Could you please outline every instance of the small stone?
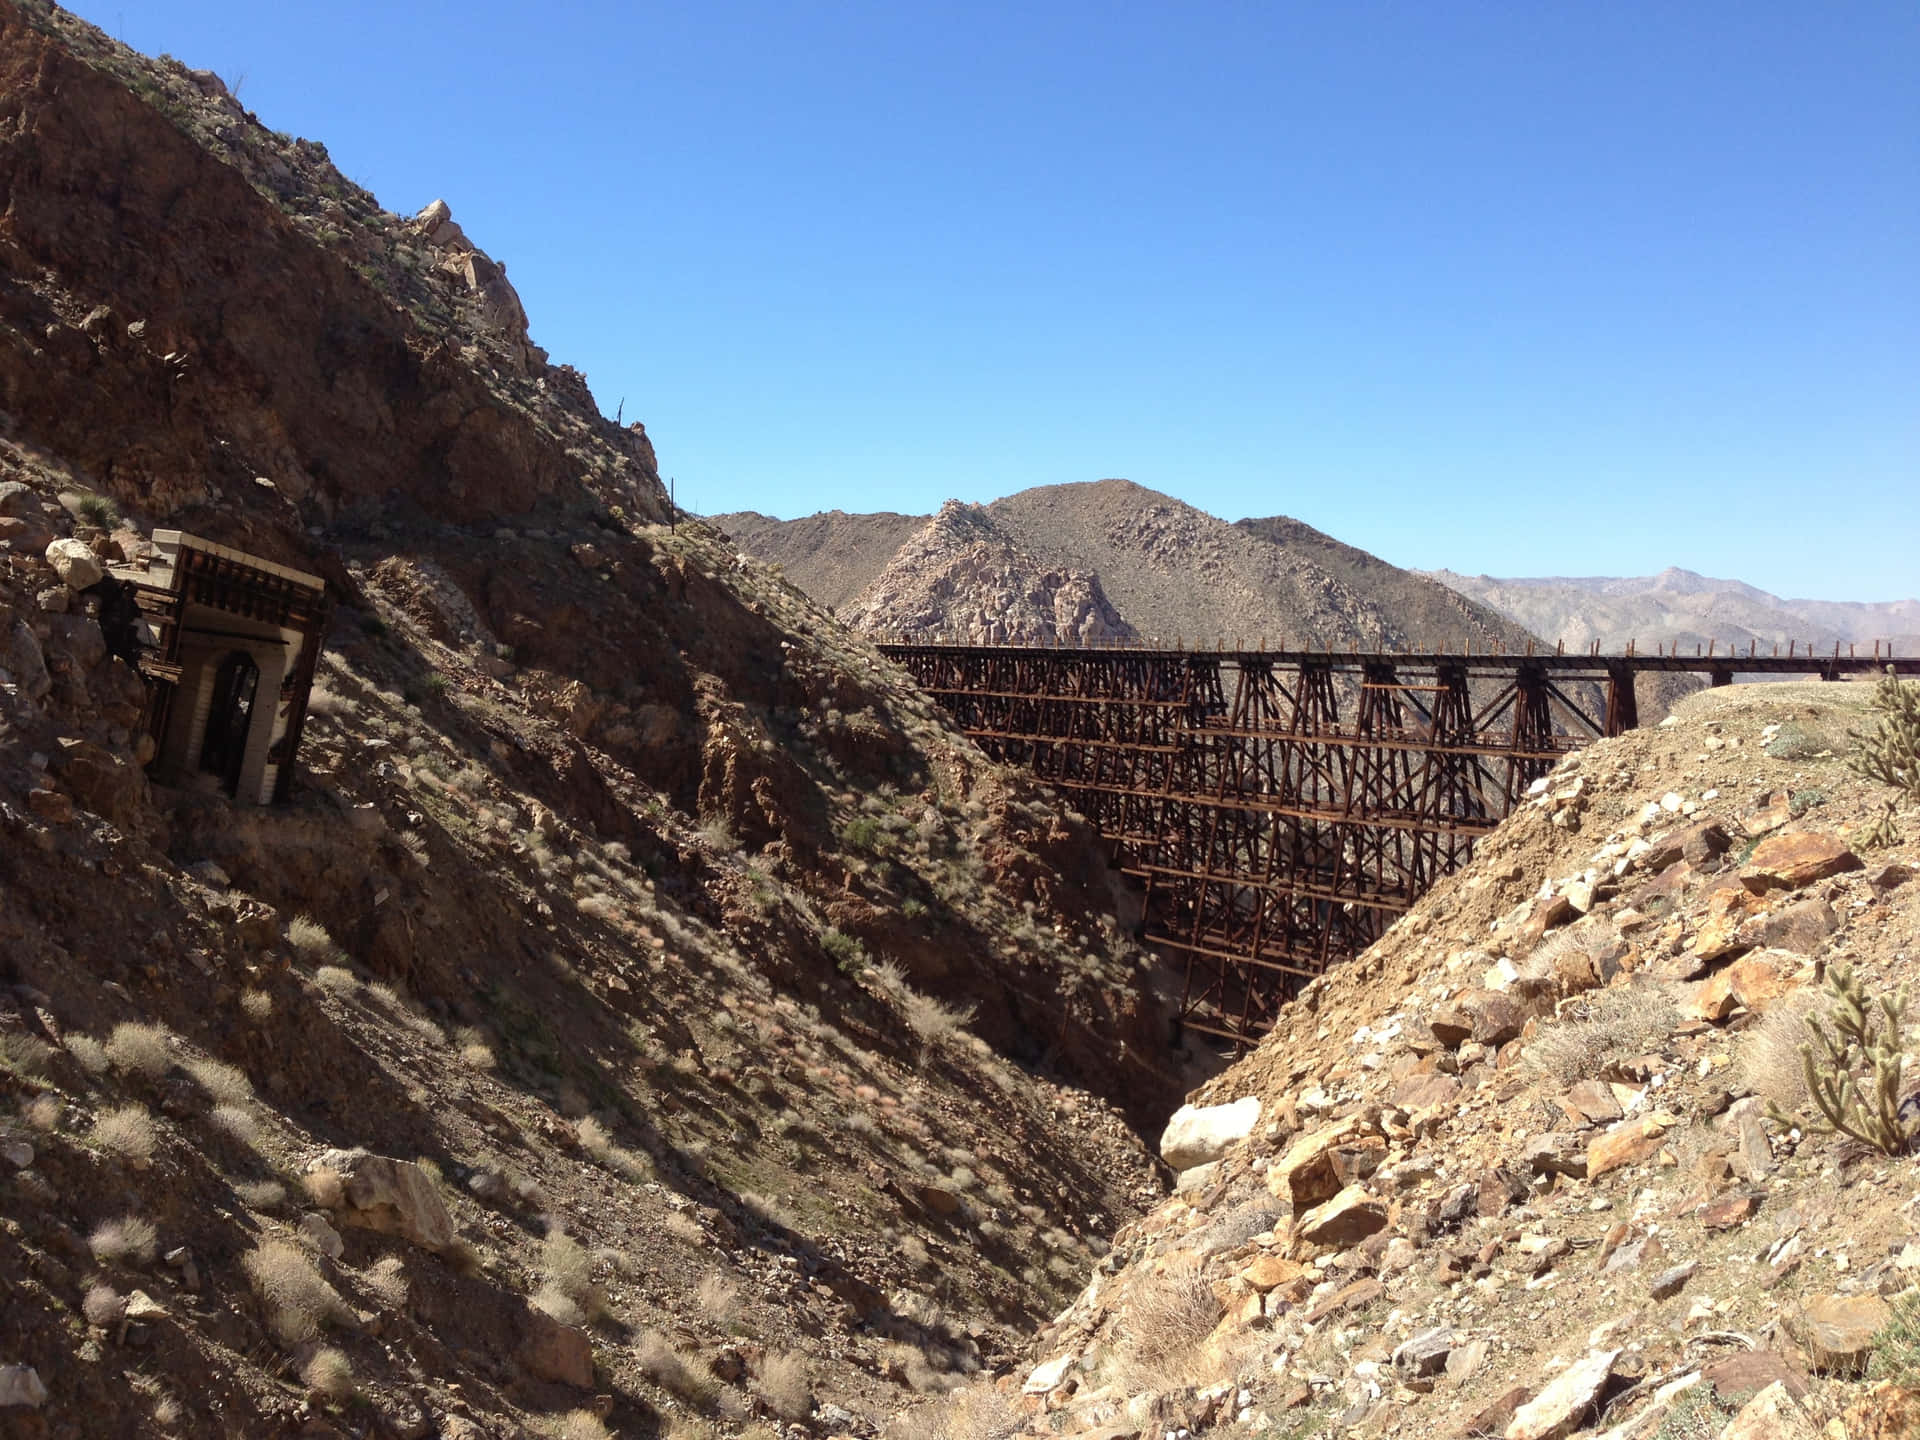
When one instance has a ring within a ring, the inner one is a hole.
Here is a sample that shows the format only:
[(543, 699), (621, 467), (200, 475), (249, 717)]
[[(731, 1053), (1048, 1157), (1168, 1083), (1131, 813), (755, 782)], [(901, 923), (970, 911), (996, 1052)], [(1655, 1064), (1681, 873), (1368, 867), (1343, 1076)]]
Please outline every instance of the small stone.
[(592, 1387), (594, 1379), (591, 1341), (586, 1332), (578, 1327), (562, 1324), (535, 1307), (527, 1305), (522, 1314), (526, 1331), (518, 1357), (528, 1371), (539, 1378), (586, 1389)]
[(1743, 1224), (1759, 1209), (1760, 1197), (1750, 1192), (1727, 1196), (1706, 1205), (1699, 1212), (1702, 1225), (1709, 1230), (1733, 1229)]
[(1401, 1374), (1415, 1377), (1433, 1375), (1446, 1368), (1447, 1362), (1455, 1347), (1456, 1333), (1449, 1327), (1441, 1326), (1418, 1333), (1397, 1347), (1391, 1356), (1391, 1365)]
[(1578, 1082), (1559, 1102), (1561, 1109), (1578, 1123), (1607, 1124), (1623, 1118), (1623, 1112), (1611, 1089), (1605, 1082), (1591, 1079)]
[(1793, 1369), (1779, 1353), (1770, 1349), (1738, 1353), (1705, 1368), (1703, 1378), (1722, 1402), (1731, 1406), (1739, 1404), (1775, 1383), (1783, 1384), (1795, 1398), (1803, 1398), (1807, 1391), (1806, 1380)]
[(1045, 1395), (1060, 1385), (1078, 1357), (1070, 1352), (1055, 1357), (1035, 1367), (1029, 1374), (1022, 1387), (1024, 1393), (1032, 1395)]
[(1351, 1283), (1319, 1301), (1307, 1311), (1305, 1318), (1308, 1323), (1317, 1324), (1324, 1320), (1362, 1308), (1385, 1293), (1385, 1288), (1378, 1279), (1366, 1278)]
[(1488, 1341), (1476, 1340), (1453, 1349), (1448, 1355), (1445, 1365), (1446, 1376), (1457, 1382), (1463, 1382), (1476, 1374), (1484, 1363), (1490, 1348)]
[(1877, 867), (1867, 877), (1870, 885), (1877, 891), (1884, 893), (1895, 889), (1911, 880), (1914, 872), (1910, 866), (1895, 862), (1891, 862)]
[(1657, 1274), (1649, 1283), (1649, 1292), (1655, 1300), (1665, 1300), (1679, 1293), (1700, 1267), (1698, 1261), (1689, 1261)]
[(12, 1137), (0, 1138), (0, 1157), (17, 1169), (27, 1169), (33, 1165), (36, 1153), (30, 1142)]
[(137, 1322), (157, 1318), (167, 1314), (166, 1308), (143, 1290), (135, 1289), (127, 1298), (124, 1313), (125, 1320)]
[(317, 1250), (331, 1259), (338, 1260), (344, 1252), (344, 1242), (332, 1225), (320, 1214), (308, 1211), (297, 1224), (298, 1234)]

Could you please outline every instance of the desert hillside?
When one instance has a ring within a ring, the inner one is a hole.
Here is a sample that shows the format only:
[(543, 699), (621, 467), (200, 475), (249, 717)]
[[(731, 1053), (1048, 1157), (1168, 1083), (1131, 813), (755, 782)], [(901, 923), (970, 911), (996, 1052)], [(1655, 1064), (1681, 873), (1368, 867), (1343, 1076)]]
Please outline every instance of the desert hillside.
[[(901, 1417), (899, 1437), (1240, 1435), (1772, 1440), (1913, 1435), (1920, 1424), (1920, 1230), (1910, 1033), (1892, 1032), (1877, 1001), (1906, 995), (1920, 971), (1920, 828), (1910, 807), (1884, 832), (1895, 791), (1850, 769), (1862, 733), (1899, 735), (1892, 775), (1911, 775), (1920, 704), (1909, 691), (1904, 722), (1873, 708), (1874, 686), (1792, 683), (1697, 692), (1668, 721), (1569, 756), (1517, 813), (1361, 958), (1311, 983), (1256, 1052), (1198, 1091), (1162, 1139), (1164, 1158), (1181, 1171), (1176, 1196), (1120, 1232), (1078, 1299), (1041, 1335), (1026, 1365)], [(1813, 1045), (1815, 1085), (1853, 1084), (1881, 1098), (1840, 1113), (1862, 1138), (1832, 1132), (1809, 1088), (1799, 1046)], [(1829, 1057), (1812, 1026), (1837, 1036), (1851, 1013), (1877, 1049)]]
[[(678, 1436), (869, 1433), (908, 1399), (1010, 1356), (1162, 1186), (1137, 1133), (1179, 1099), (1156, 969), (1117, 925), (1105, 861), (1082, 824), (956, 736), (924, 697), (813, 602), (697, 522), (672, 527), (645, 432), (602, 418), (583, 378), (537, 348), (505, 272), (440, 204), (402, 217), (341, 177), (320, 144), (275, 134), (208, 73), (142, 58), (43, 0), (0, 1), (0, 831), (0, 1430), (38, 1436)], [(116, 568), (137, 573), (174, 528), (326, 582), (332, 605), (289, 799), (238, 805), (219, 786), (150, 782), (143, 682), (129, 662)]]
[[(751, 513), (713, 517), (746, 551), (775, 564), (808, 593), (866, 633), (921, 632), (985, 641), (991, 636), (1030, 642), (1132, 635), (1150, 641), (1216, 644), (1258, 643), (1374, 648), (1526, 646), (1531, 637), (1522, 627), (1422, 576), (1399, 569), (1284, 517), (1228, 523), (1172, 498), (1123, 479), (1033, 488), (980, 506), (947, 507), (936, 517), (824, 514), (784, 523)], [(1058, 596), (1064, 586), (1074, 598), (1065, 628)]]
[(1720, 646), (1757, 644), (1764, 650), (1793, 643), (1829, 651), (1835, 642), (1870, 646), (1876, 641), (1891, 641), (1899, 654), (1913, 654), (1920, 645), (1920, 600), (1876, 604), (1783, 599), (1738, 581), (1713, 579), (1674, 567), (1650, 577), (1497, 579), (1435, 570), (1430, 578), (1472, 600), (1496, 610), (1537, 633), (1583, 646), (1595, 640), (1612, 649), (1636, 639), (1644, 649), (1661, 642), (1688, 650), (1714, 641)]

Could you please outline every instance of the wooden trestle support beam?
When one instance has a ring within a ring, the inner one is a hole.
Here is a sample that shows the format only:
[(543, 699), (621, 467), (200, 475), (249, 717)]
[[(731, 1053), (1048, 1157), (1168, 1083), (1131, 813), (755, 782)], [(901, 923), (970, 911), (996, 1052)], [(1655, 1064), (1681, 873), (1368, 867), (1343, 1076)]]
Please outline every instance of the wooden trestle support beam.
[[(1143, 939), (1184, 962), (1183, 1025), (1244, 1047), (1269, 1028), (1282, 1001), (1305, 980), (1368, 947), (1437, 880), (1465, 864), (1473, 847), (1561, 757), (1593, 736), (1617, 734), (1638, 723), (1633, 681), (1641, 671), (1694, 669), (1672, 657), (1421, 655), (995, 647), (902, 643), (883, 646), (994, 759), (1026, 766), (1069, 799), (1114, 846), (1116, 862), (1144, 888)], [(1826, 678), (1887, 663), (1835, 659), (1797, 664)], [(1590, 714), (1580, 688), (1604, 687), (1605, 711)]]

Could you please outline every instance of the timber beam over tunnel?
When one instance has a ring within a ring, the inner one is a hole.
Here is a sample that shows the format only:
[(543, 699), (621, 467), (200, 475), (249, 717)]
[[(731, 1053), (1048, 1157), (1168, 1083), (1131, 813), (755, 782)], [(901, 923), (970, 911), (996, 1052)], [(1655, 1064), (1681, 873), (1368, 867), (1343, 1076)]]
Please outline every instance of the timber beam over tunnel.
[(1491, 830), (1574, 748), (1639, 724), (1635, 684), (1641, 674), (1692, 673), (1724, 685), (1737, 676), (1809, 676), (1829, 680), (1894, 670), (1920, 675), (1920, 659), (1834, 654), (1607, 655), (1359, 652), (990, 646), (900, 641), (881, 645), (994, 759), (1028, 768), (1092, 821), (1143, 893), (1143, 938), (1185, 968), (1182, 1025), (1243, 1047), (1266, 1031), (1286, 997), (1306, 980), (1369, 946), (1438, 879), (1464, 866), (1477, 839)]

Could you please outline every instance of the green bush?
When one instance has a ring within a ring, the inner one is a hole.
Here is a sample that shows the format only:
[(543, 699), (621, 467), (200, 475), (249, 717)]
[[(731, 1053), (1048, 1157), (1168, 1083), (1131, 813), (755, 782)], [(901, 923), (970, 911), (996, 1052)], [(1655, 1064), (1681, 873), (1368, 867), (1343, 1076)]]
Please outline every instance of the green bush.
[(859, 941), (834, 927), (829, 927), (820, 932), (819, 940), (822, 949), (835, 963), (837, 970), (850, 975), (857, 975), (867, 967), (867, 956)]
[(848, 821), (841, 829), (840, 838), (845, 848), (860, 853), (877, 853), (882, 832), (877, 821), (869, 817), (859, 816)]

